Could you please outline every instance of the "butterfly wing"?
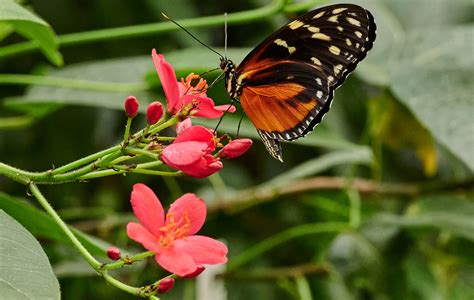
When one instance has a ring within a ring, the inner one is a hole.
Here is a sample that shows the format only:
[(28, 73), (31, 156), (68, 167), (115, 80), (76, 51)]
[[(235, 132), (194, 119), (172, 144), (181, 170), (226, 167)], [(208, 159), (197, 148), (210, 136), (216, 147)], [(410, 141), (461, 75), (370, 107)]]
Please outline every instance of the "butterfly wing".
[(236, 69), (237, 83), (242, 86), (241, 102), (244, 110), (257, 129), (270, 153), (276, 158), (281, 160), (281, 150), (277, 141), (290, 141), (306, 135), (317, 125), (328, 110), (333, 96), (333, 91), (342, 84), (347, 76), (366, 55), (373, 45), (376, 27), (372, 15), (362, 7), (350, 4), (337, 4), (316, 9), (289, 23), (266, 39), (250, 53)]

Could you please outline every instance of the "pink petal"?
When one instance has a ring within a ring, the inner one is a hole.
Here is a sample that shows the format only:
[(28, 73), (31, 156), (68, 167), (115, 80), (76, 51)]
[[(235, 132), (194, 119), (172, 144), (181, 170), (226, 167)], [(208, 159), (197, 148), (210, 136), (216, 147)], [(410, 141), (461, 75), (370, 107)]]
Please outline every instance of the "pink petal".
[(127, 234), (129, 238), (137, 242), (142, 244), (147, 250), (156, 252), (160, 251), (160, 246), (157, 238), (144, 227), (140, 224), (133, 222), (129, 222), (127, 225)]
[(232, 104), (227, 104), (225, 105), (221, 105), (215, 106), (215, 109), (225, 112), (234, 113), (236, 111), (236, 107)]
[(176, 125), (176, 132), (178, 135), (185, 130), (191, 127), (192, 125), (192, 120), (190, 118), (186, 118), (186, 119), (180, 122)]
[(199, 102), (198, 103), (197, 107), (194, 109), (192, 115), (197, 117), (208, 118), (217, 118), (221, 116), (222, 116), (223, 112), (222, 111), (215, 108), (215, 106), (214, 102), (211, 98), (205, 97), (196, 97), (195, 101)]
[(185, 130), (179, 134), (173, 143), (180, 143), (186, 141), (200, 141), (205, 142), (209, 144), (209, 147), (211, 147), (215, 148), (214, 133), (209, 129), (202, 126), (195, 125)]
[(182, 166), (187, 166), (195, 163), (200, 160), (207, 150), (208, 146), (205, 142), (195, 141), (188, 141), (180, 143), (174, 143), (168, 146), (162, 151), (161, 158), (167, 165), (176, 169), (180, 169)]
[(209, 176), (220, 170), (223, 166), (222, 162), (214, 159), (212, 155), (204, 155), (201, 160), (191, 165), (182, 167), (181, 170), (186, 174), (193, 177), (198, 178), (204, 178)]
[(175, 241), (174, 248), (178, 251), (185, 253), (192, 257), (192, 258), (196, 264), (222, 264), (227, 262), (227, 254), (228, 250), (225, 244), (209, 237), (196, 235), (194, 236), (189, 236)]
[(183, 252), (177, 251), (176, 252), (175, 247), (165, 248), (164, 250), (156, 254), (155, 259), (159, 265), (168, 271), (172, 273), (176, 274), (180, 276), (184, 276), (193, 272), (197, 269), (198, 266), (189, 255)]
[(190, 224), (187, 235), (192, 235), (199, 231), (204, 223), (206, 216), (206, 205), (203, 199), (196, 197), (196, 195), (191, 193), (187, 193), (180, 197), (171, 205), (167, 215), (172, 215), (175, 221), (177, 222), (186, 215), (189, 220)]
[(244, 154), (252, 145), (252, 141), (253, 140), (244, 138), (245, 139), (237, 139), (233, 140), (226, 145), (225, 145), (221, 151), (221, 156), (227, 158), (235, 158), (240, 156)]
[(179, 90), (175, 73), (172, 67), (169, 63), (165, 61), (164, 56), (160, 54), (157, 54), (155, 49), (152, 49), (152, 55), (153, 61), (167, 99), (168, 108), (167, 106), (168, 112), (175, 113), (181, 108), (178, 103), (180, 98)]
[(133, 190), (131, 194), (131, 202), (134, 213), (137, 217), (141, 224), (152, 234), (157, 237), (160, 236), (159, 228), (164, 225), (164, 211), (162, 206), (158, 198), (150, 188), (143, 184), (136, 184), (133, 186)]

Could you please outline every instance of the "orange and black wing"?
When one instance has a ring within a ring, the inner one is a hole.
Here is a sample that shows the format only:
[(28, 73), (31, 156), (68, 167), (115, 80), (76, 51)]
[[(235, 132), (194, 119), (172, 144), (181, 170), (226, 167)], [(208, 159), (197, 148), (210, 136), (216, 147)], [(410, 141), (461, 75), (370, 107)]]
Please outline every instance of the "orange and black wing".
[(278, 141), (290, 141), (301, 137), (312, 131), (329, 109), (335, 89), (342, 84), (347, 76), (366, 55), (373, 45), (376, 27), (372, 15), (362, 7), (350, 4), (338, 4), (324, 7), (314, 10), (289, 23), (273, 34), (253, 50), (236, 69), (235, 74), (237, 81), (242, 87), (240, 99), (243, 108), (257, 129), (270, 153), (276, 158), (282, 160), (280, 147)]

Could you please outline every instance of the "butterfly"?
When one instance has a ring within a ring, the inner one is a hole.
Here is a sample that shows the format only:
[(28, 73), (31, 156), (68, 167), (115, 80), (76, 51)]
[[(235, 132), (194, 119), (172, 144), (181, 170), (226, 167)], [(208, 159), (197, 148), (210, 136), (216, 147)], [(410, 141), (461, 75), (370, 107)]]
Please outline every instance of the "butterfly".
[(251, 51), (237, 67), (230, 59), (221, 58), (220, 67), (224, 71), (226, 88), (230, 97), (240, 102), (244, 111), (256, 128), (268, 152), (275, 158), (283, 162), (280, 141), (291, 141), (304, 136), (313, 130), (330, 108), (334, 90), (340, 86), (372, 47), (376, 37), (376, 26), (372, 14), (367, 10), (359, 6), (350, 4), (337, 4), (319, 8), (305, 14), (287, 24), (272, 34)]

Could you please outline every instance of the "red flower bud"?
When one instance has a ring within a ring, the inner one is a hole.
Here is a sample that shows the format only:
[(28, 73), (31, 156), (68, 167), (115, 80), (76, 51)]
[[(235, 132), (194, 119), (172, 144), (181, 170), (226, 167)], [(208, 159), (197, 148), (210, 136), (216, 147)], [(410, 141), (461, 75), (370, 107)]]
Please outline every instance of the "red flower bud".
[(200, 275), (205, 269), (205, 267), (201, 265), (199, 267), (198, 265), (195, 271), (188, 274), (182, 277), (185, 278), (189, 279), (194, 278)]
[(250, 139), (235, 139), (230, 142), (226, 145), (224, 146), (221, 152), (221, 156), (225, 158), (229, 158), (229, 159), (238, 157), (245, 153), (251, 146), (252, 144), (252, 140)]
[(173, 278), (164, 278), (159, 282), (158, 287), (157, 289), (158, 293), (165, 293), (172, 289), (174, 286), (175, 279)]
[(112, 246), (107, 249), (107, 256), (112, 260), (119, 260), (121, 256), (120, 249), (119, 249), (116, 247), (115, 247)]
[(132, 96), (128, 96), (130, 97), (127, 97), (124, 103), (124, 106), (126, 114), (129, 118), (133, 118), (137, 115), (139, 106), (139, 103), (136, 97)]
[(149, 125), (152, 125), (157, 123), (163, 115), (164, 111), (163, 107), (161, 103), (157, 101), (155, 101), (148, 105), (147, 111), (146, 118)]

